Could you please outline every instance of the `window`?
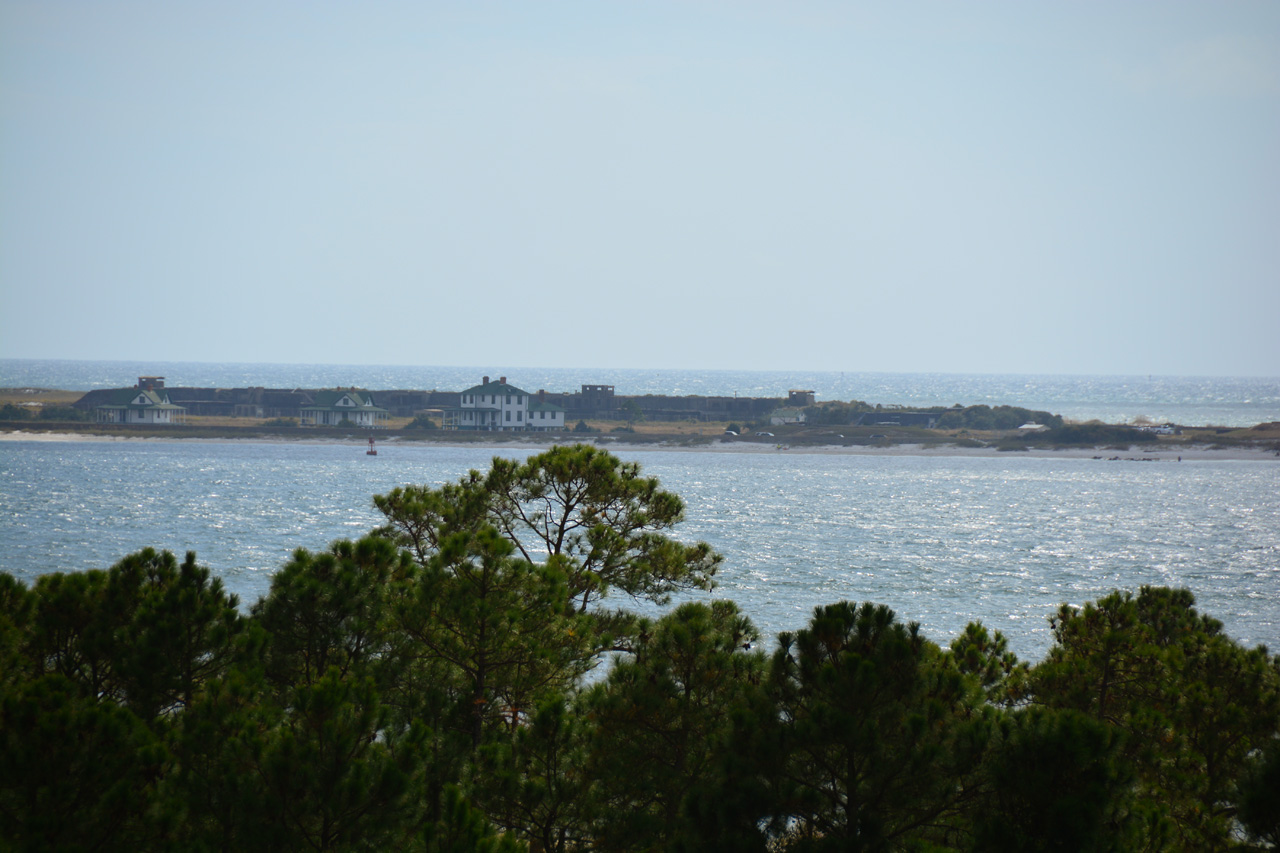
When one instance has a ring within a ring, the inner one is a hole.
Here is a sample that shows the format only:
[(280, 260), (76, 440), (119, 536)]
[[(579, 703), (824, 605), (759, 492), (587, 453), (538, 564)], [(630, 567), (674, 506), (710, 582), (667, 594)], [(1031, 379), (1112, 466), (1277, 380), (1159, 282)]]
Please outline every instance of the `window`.
[(522, 421), (522, 417), (523, 413), (522, 411), (517, 411), (517, 415), (516, 420), (518, 421)]
[(510, 412), (509, 410), (505, 412), (506, 417), (506, 421), (511, 421), (511, 410)]

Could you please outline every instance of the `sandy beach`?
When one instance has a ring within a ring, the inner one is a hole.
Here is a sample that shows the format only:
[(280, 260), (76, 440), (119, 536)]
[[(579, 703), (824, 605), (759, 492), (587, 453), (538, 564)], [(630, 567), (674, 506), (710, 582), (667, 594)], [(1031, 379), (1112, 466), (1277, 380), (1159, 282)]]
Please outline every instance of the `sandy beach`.
[[(743, 454), (784, 454), (847, 456), (885, 456), (1086, 459), (1138, 462), (1163, 461), (1280, 461), (1280, 453), (1262, 448), (1215, 448), (1199, 445), (1176, 447), (1134, 445), (1126, 450), (1096, 447), (1078, 447), (1055, 449), (1033, 448), (1023, 451), (1001, 451), (994, 447), (963, 447), (953, 444), (932, 445), (900, 444), (885, 446), (804, 445), (795, 447), (745, 441), (718, 441), (702, 444), (687, 444), (682, 442), (634, 443), (608, 436), (596, 436), (585, 440), (611, 450), (628, 453), (672, 452)], [(354, 436), (350, 439), (253, 437), (238, 438), (138, 437), (88, 434), (0, 431), (0, 442), (27, 442), (51, 444), (74, 442), (186, 442), (221, 444), (249, 441), (267, 444), (275, 443), (366, 446), (367, 436)], [(397, 445), (417, 448), (440, 447), (484, 447), (496, 453), (504, 452), (529, 453), (576, 441), (548, 441), (537, 438), (497, 440), (490, 443), (404, 440), (395, 435), (379, 439), (379, 450), (392, 452)]]

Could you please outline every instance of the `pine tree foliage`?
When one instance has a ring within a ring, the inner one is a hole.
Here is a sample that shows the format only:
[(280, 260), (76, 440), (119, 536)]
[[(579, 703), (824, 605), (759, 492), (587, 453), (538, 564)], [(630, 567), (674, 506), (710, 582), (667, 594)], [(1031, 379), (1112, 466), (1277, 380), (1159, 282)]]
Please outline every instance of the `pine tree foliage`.
[(755, 628), (731, 601), (714, 601), (709, 604), (689, 601), (654, 623), (644, 624), (632, 653), (616, 662), (605, 681), (593, 687), (583, 698), (583, 707), (594, 728), (586, 769), (596, 783), (600, 803), (596, 839), (598, 850), (632, 850), (635, 839), (644, 838), (648, 844), (667, 849), (687, 833), (685, 803), (696, 791), (712, 782), (715, 757), (729, 731), (730, 716), (745, 692), (764, 681), (765, 657), (753, 647), (759, 638)]
[(1123, 737), (1122, 753), (1137, 775), (1139, 812), (1182, 849), (1215, 849), (1228, 845), (1236, 833), (1236, 809), (1233, 796), (1252, 755), (1274, 738), (1280, 714), (1280, 686), (1275, 661), (1263, 648), (1245, 649), (1222, 634), (1221, 622), (1197, 613), (1191, 592), (1143, 586), (1138, 594), (1116, 592), (1078, 610), (1064, 606), (1052, 621), (1057, 643), (1031, 677), (1035, 701), (1047, 707), (1076, 710), (1104, 723)]
[[(578, 446), (495, 463), (443, 487), (403, 487), (375, 499), (387, 522), (364, 537), (293, 554), (248, 612), (194, 556), (145, 549), (105, 570), (46, 574), (29, 586), (0, 572), (0, 850), (389, 850), (485, 853), (600, 851), (1153, 851), (1274, 849), (1280, 841), (1280, 657), (1232, 641), (1186, 590), (1145, 587), (1054, 613), (1052, 650), (1034, 666), (1016, 659), (1003, 636), (975, 622), (942, 648), (883, 605), (840, 602), (816, 608), (806, 624), (765, 642), (736, 604), (704, 597), (720, 561), (708, 546), (674, 538), (684, 505), (638, 468), (594, 447)], [(656, 617), (600, 607), (609, 592), (651, 602), (685, 599)]]
[(794, 634), (783, 634), (772, 660), (770, 683), (779, 716), (758, 724), (776, 727), (776, 753), (768, 773), (774, 794), (769, 820), (773, 834), (794, 838), (797, 850), (894, 849), (913, 843), (952, 844), (962, 835), (964, 809), (980, 789), (978, 775), (985, 747), (988, 722), (980, 693), (912, 623), (905, 625), (884, 605), (840, 603), (817, 608), (808, 627)]
[(403, 486), (373, 500), (389, 522), (380, 532), (411, 550), (422, 565), (441, 548), (443, 535), (464, 530), (474, 532), (484, 525), (492, 525), (528, 563), (559, 557), (569, 599), (582, 611), (613, 588), (633, 597), (665, 602), (673, 592), (685, 589), (709, 589), (722, 558), (703, 542), (687, 546), (667, 534), (683, 518), (684, 506), (679, 497), (660, 488), (657, 478), (644, 478), (637, 463), (628, 463), (591, 445), (559, 446), (520, 462), (495, 457), (488, 475), (473, 470), (459, 482), (436, 489)]

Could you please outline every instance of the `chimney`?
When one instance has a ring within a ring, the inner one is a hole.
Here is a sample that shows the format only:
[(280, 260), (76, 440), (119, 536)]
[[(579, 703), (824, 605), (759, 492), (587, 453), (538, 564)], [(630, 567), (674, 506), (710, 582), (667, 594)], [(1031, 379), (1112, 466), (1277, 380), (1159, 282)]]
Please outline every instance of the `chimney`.
[(498, 381), (502, 384), (506, 384), (507, 380), (508, 379), (504, 376), (500, 376)]
[(545, 402), (546, 393), (544, 389), (540, 389), (538, 392), (538, 398), (539, 402)]
[(485, 375), (482, 379), (482, 384), (486, 385), (489, 384), (489, 376)]

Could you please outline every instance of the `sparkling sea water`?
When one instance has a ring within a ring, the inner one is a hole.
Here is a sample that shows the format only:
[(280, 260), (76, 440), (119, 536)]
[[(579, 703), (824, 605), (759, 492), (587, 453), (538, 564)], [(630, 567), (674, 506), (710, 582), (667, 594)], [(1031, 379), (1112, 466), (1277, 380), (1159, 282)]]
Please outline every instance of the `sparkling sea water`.
[[(805, 625), (814, 606), (843, 599), (884, 603), (944, 646), (972, 619), (1003, 631), (1023, 659), (1039, 660), (1051, 644), (1047, 620), (1059, 604), (1091, 601), (1116, 588), (1136, 591), (1142, 583), (1190, 587), (1202, 611), (1223, 621), (1229, 634), (1247, 645), (1280, 646), (1280, 460), (1115, 462), (1082, 458), (850, 455), (781, 451), (744, 453), (617, 448), (687, 502), (687, 520), (676, 530), (680, 539), (706, 540), (726, 556), (714, 596), (735, 599), (767, 638)], [(271, 577), (296, 548), (322, 549), (335, 539), (358, 537), (380, 523), (370, 497), (406, 483), (439, 485), (486, 466), (493, 455), (524, 457), (529, 448), (414, 446), (384, 442), (374, 458), (356, 438), (349, 444), (175, 441), (0, 441), (0, 569), (29, 582), (43, 572), (102, 568), (143, 547), (195, 552), (247, 605), (268, 591)], [(606, 603), (633, 606), (617, 596)]]

